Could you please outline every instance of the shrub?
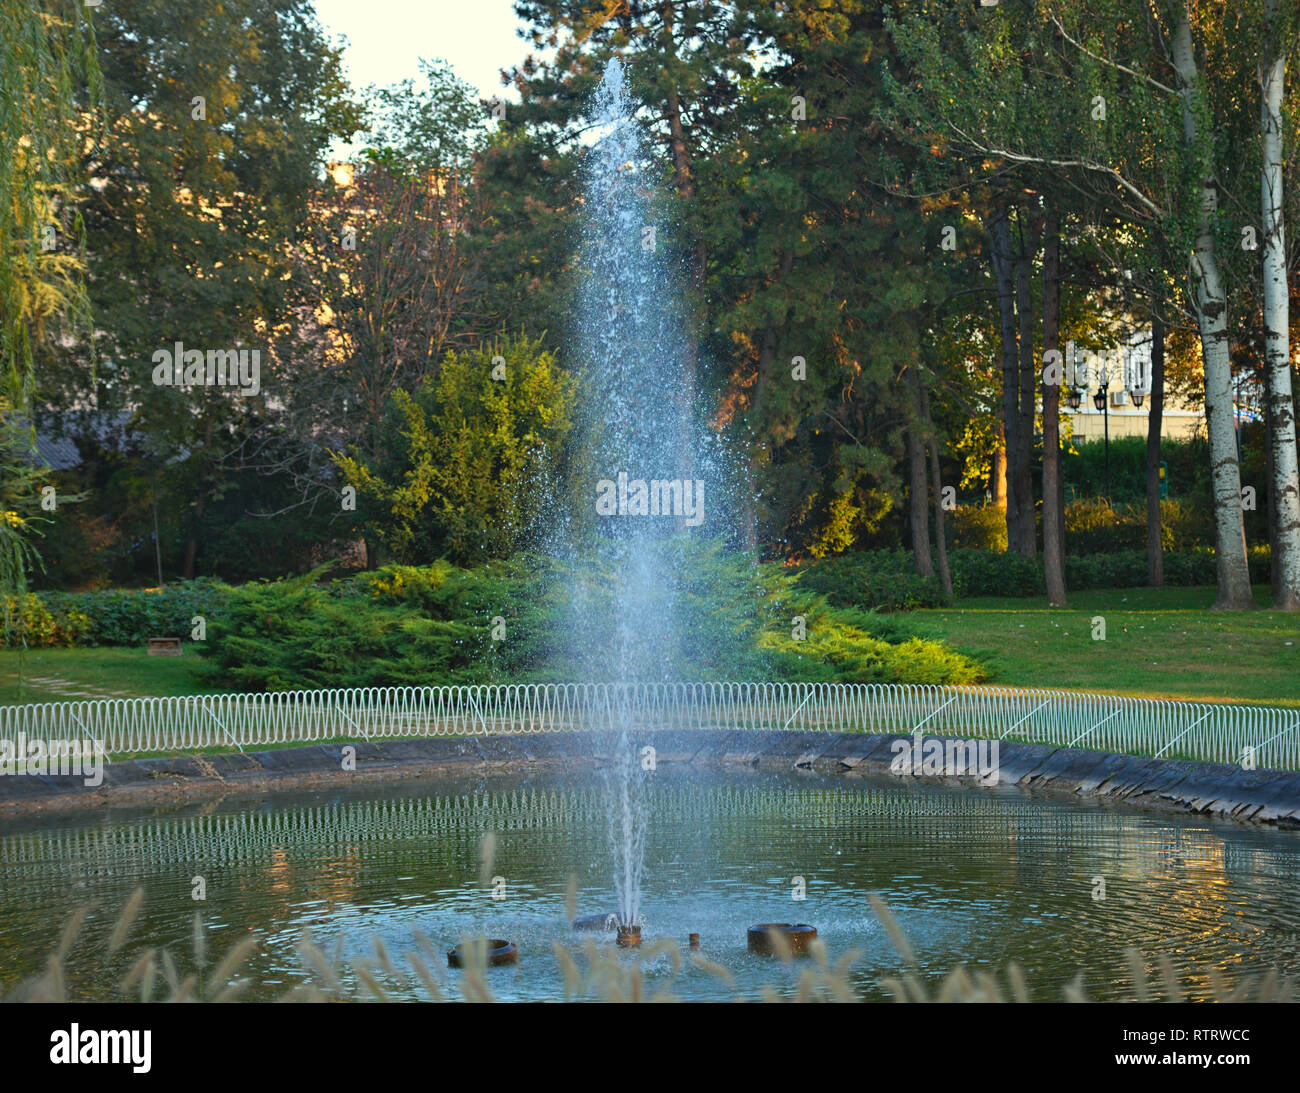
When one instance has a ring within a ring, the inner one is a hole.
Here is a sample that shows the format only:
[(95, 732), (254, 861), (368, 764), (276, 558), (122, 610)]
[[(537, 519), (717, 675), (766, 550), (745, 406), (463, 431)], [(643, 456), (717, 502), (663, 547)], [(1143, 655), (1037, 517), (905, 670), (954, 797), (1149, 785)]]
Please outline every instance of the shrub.
[[(881, 551), (843, 555), (824, 560), (800, 572), (799, 587), (821, 594), (833, 606), (865, 608), (886, 611), (943, 605), (937, 581), (916, 577), (910, 553)], [(1014, 553), (972, 550), (951, 550), (949, 554), (955, 597), (998, 596), (1031, 597), (1045, 594), (1041, 556), (1030, 560)], [(1148, 583), (1145, 545), (1140, 549), (1067, 555), (1066, 563), (1067, 588), (1078, 590), (1135, 587)], [(1201, 547), (1178, 551), (1166, 550), (1163, 557), (1164, 581), (1171, 586), (1213, 585), (1217, 577), (1213, 550)], [(1248, 553), (1252, 584), (1269, 582), (1269, 553), (1267, 547), (1255, 547)]]
[(839, 555), (828, 558), (803, 570), (799, 578), (800, 587), (824, 596), (833, 606), (872, 609), (883, 611), (942, 606), (945, 601), (938, 578), (918, 576), (915, 572), (910, 551), (874, 551)]
[(959, 549), (1005, 551), (1007, 547), (1006, 515), (1004, 510), (991, 505), (960, 505), (948, 516), (953, 545)]
[(949, 559), (953, 582), (954, 594), (959, 597), (978, 596), (1031, 596), (1039, 594), (1044, 587), (1040, 561), (1009, 552), (955, 550), (950, 552)]
[(189, 638), (194, 616), (201, 615), (209, 622), (221, 614), (230, 591), (228, 586), (209, 578), (173, 583), (157, 589), (118, 589), (81, 592), (45, 592), (40, 594), (43, 601), (55, 613), (79, 612), (88, 619), (88, 626), (78, 639), (78, 644), (95, 645), (143, 645), (149, 637), (162, 636)]
[[(1214, 521), (1212, 511), (1206, 506), (1193, 504), (1187, 501), (1171, 499), (1161, 501), (1162, 545), (1166, 551), (1185, 552), (1211, 547), (1214, 541)], [(1141, 546), (1145, 548), (1145, 534)]]
[[(1074, 500), (1065, 507), (1066, 548), (1075, 556), (1127, 550), (1146, 550), (1146, 502), (1110, 507), (1102, 498)], [(1161, 502), (1161, 537), (1164, 550), (1182, 552), (1208, 546), (1213, 542), (1213, 516), (1206, 507), (1185, 501), (1166, 499)]]
[[(223, 689), (267, 691), (301, 688), (449, 683), (542, 682), (605, 677), (630, 666), (611, 664), (605, 651), (616, 647), (610, 628), (615, 615), (604, 608), (620, 574), (605, 561), (518, 560), (465, 570), (440, 562), (428, 567), (397, 566), (326, 584), (318, 583), (321, 571), (293, 580), (236, 588), (202, 651), (205, 677)], [(983, 677), (981, 666), (936, 641), (920, 639), (897, 625), (881, 627), (878, 615), (833, 606), (780, 565), (757, 565), (745, 555), (725, 553), (719, 545), (665, 544), (667, 552), (681, 552), (674, 569), (682, 578), (672, 590), (672, 637), (652, 662), (631, 664), (631, 678), (782, 679), (843, 681), (970, 682)], [(580, 614), (567, 601), (576, 586), (587, 591)], [(506, 640), (492, 641), (494, 619), (506, 627)], [(580, 617), (581, 634), (575, 635), (565, 621)], [(802, 617), (805, 637), (796, 637), (793, 621)]]
[(52, 607), (35, 594), (28, 593), (21, 596), (9, 595), (0, 601), (0, 615), (3, 619), (4, 644), (13, 647), (30, 647), (69, 646), (83, 643), (92, 621), (83, 612), (71, 607)]

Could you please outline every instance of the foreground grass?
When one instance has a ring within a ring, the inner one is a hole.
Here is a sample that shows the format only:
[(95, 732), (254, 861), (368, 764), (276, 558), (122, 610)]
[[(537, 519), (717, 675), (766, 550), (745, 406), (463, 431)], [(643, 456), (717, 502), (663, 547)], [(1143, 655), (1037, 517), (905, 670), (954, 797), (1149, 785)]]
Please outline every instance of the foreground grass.
[[(993, 684), (1092, 691), (1144, 697), (1300, 706), (1300, 616), (1265, 610), (1237, 613), (1212, 612), (1213, 587), (1190, 588), (1097, 590), (1072, 594), (1066, 609), (1051, 609), (1040, 599), (980, 597), (962, 600), (950, 608), (919, 610), (905, 617), (919, 635), (946, 640), (953, 648), (985, 663)], [(1093, 618), (1105, 619), (1105, 641), (1092, 639)], [(1254, 590), (1257, 603), (1268, 603), (1268, 588), (1260, 586)]]
[[(389, 1002), (414, 997), (435, 1001), (495, 1002), (486, 961), (486, 938), (462, 938), (467, 964), (454, 976), (441, 970), (442, 952), (420, 929), (411, 930), (419, 951), (408, 951), (403, 965), (392, 959), (378, 934), (373, 939), (374, 955), (346, 963), (322, 949), (304, 928), (296, 947), (303, 971), (302, 981), (282, 988), (276, 1002)], [(264, 941), (251, 933), (235, 941), (210, 969), (215, 952), (200, 912), (194, 912), (191, 960), (173, 958), (170, 952), (131, 944), (130, 934), (144, 902), (143, 889), (135, 890), (108, 935), (89, 939), (92, 959), (98, 964), (97, 980), (121, 1001), (160, 1002), (236, 1002), (255, 984), (246, 974), (249, 959)], [(736, 981), (729, 971), (698, 952), (684, 953), (671, 939), (661, 939), (625, 954), (586, 937), (581, 946), (554, 943), (551, 950), (564, 982), (548, 992), (555, 1000), (629, 1003), (683, 1001), (673, 990), (674, 980), (687, 961), (733, 988)], [(943, 976), (924, 972), (906, 935), (882, 899), (872, 892), (867, 899), (902, 961), (900, 973), (876, 981), (882, 993), (894, 1002), (1030, 1003), (1036, 1001), (1089, 1002), (1082, 972), (1062, 989), (1059, 998), (1033, 995), (1023, 969), (1013, 962), (1000, 975), (959, 965)], [(1, 994), (0, 1002), (65, 1002), (82, 1000), (69, 992), (68, 957), (83, 939), (90, 905), (71, 913), (42, 973)], [(823, 941), (814, 941), (790, 1002), (861, 1002), (848, 973), (861, 952), (851, 950), (832, 963)], [(1297, 985), (1275, 969), (1230, 983), (1212, 966), (1202, 972), (1213, 1001), (1293, 1003)], [(1141, 954), (1132, 947), (1124, 949), (1132, 983), (1122, 1001), (1185, 1002), (1187, 989), (1167, 957), (1157, 957), (1154, 976)], [(650, 979), (643, 969), (661, 955), (668, 957), (672, 974)], [(789, 966), (796, 959), (777, 933), (772, 936), (776, 957)], [(771, 1003), (787, 1000), (773, 984), (759, 989), (758, 1000)], [(568, 918), (576, 918), (576, 881), (569, 886)]]
[(198, 656), (190, 649), (180, 657), (149, 656), (146, 650), (114, 647), (52, 648), (0, 651), (0, 704), (52, 702), (101, 698), (140, 697), (165, 697), (209, 692), (197, 677)]

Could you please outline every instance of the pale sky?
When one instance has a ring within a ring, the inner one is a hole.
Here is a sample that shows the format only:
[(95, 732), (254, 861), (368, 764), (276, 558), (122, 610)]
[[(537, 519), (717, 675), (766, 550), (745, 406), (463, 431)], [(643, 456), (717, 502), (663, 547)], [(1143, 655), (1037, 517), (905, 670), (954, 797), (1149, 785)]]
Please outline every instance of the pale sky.
[(320, 23), (331, 36), (345, 35), (349, 42), (344, 55), (350, 79), (358, 89), (372, 83), (384, 85), (419, 76), (419, 58), (448, 60), (459, 77), (479, 89), (482, 98), (518, 99), (514, 92), (502, 89), (498, 72), (521, 61), (529, 51), (529, 45), (515, 33), (519, 25), (511, 0), (315, 0)]

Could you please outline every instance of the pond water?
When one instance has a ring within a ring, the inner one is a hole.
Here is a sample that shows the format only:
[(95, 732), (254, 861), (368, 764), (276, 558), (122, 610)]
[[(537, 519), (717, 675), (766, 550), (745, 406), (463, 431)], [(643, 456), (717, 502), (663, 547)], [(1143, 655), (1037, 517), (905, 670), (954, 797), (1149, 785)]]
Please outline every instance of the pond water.
[[(1204, 968), (1222, 969), (1230, 980), (1271, 967), (1300, 976), (1300, 834), (1027, 795), (1008, 786), (989, 791), (817, 773), (663, 769), (651, 778), (643, 905), (645, 940), (701, 934), (703, 955), (735, 976), (735, 985), (688, 962), (676, 973), (665, 956), (646, 962), (647, 987), (688, 999), (754, 997), (763, 984), (790, 991), (798, 971), (746, 951), (746, 926), (764, 921), (805, 921), (815, 925), (833, 958), (856, 949), (850, 978), (865, 998), (882, 998), (877, 980), (902, 971), (902, 961), (868, 904), (867, 893), (880, 892), (906, 932), (926, 973), (936, 977), (958, 963), (1000, 971), (1012, 960), (1022, 964), (1037, 1000), (1054, 1000), (1079, 971), (1092, 998), (1123, 996), (1131, 982), (1123, 948), (1169, 957), (1194, 996), (1205, 990)], [(153, 807), (16, 818), (0, 824), (0, 994), (41, 967), (71, 909), (94, 900), (90, 932), (101, 937), (134, 887), (143, 885), (148, 896), (128, 947), (166, 946), (186, 965), (197, 908), (216, 954), (248, 930), (264, 939), (249, 967), (257, 984), (250, 996), (270, 999), (306, 977), (294, 947), (304, 931), (346, 961), (373, 955), (376, 936), (399, 967), (421, 930), (442, 950), (469, 936), (507, 937), (520, 947), (519, 965), (488, 970), (488, 984), (498, 999), (558, 999), (564, 982), (551, 944), (558, 941), (583, 965), (583, 939), (570, 928), (565, 910), (569, 876), (578, 877), (580, 916), (612, 909), (611, 860), (598, 778), (574, 772), (399, 783)], [(105, 966), (122, 975), (128, 956), (106, 966), (96, 946), (80, 945), (66, 963), (74, 994), (109, 997)], [(479, 844), (484, 832), (494, 833), (499, 900), (479, 882)], [(397, 997), (425, 998), (422, 987), (381, 978)], [(436, 969), (454, 997), (459, 972)], [(195, 876), (206, 879), (206, 900), (190, 897)], [(792, 899), (796, 877), (803, 877), (806, 899)], [(1098, 877), (1105, 880), (1105, 899), (1094, 899)]]

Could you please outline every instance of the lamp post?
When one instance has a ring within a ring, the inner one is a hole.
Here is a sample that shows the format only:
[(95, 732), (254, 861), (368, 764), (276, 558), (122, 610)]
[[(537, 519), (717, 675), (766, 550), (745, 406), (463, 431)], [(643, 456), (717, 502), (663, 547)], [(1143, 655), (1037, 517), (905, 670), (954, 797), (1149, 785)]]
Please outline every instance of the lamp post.
[(1109, 452), (1108, 403), (1108, 376), (1103, 376), (1093, 400), (1096, 409), (1104, 413), (1105, 463), (1105, 474), (1106, 496), (1108, 507), (1111, 503), (1111, 494)]

